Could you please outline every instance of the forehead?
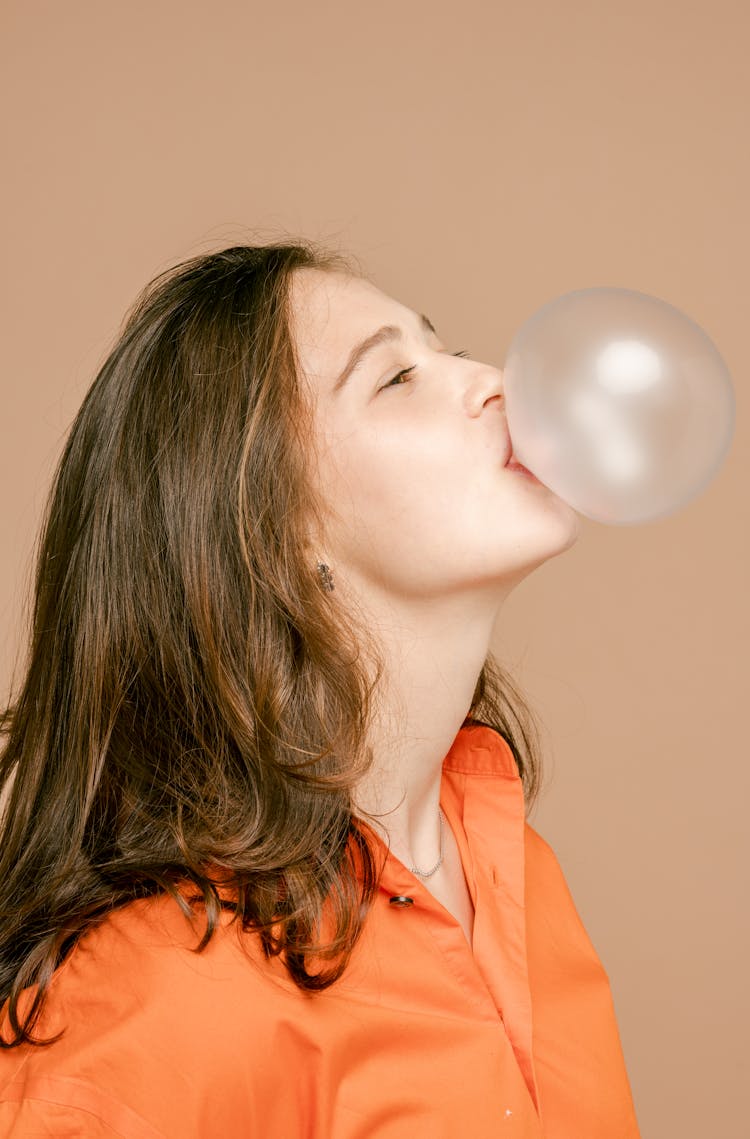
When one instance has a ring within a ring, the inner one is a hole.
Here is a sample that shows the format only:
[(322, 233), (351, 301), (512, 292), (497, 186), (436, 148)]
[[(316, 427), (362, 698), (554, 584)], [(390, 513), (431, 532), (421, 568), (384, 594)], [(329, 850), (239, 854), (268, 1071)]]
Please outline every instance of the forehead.
[(290, 288), (291, 326), (298, 354), (304, 370), (309, 373), (331, 372), (338, 364), (343, 364), (352, 346), (386, 322), (403, 323), (407, 326), (415, 320), (412, 311), (389, 296), (365, 279), (334, 271), (324, 271), (305, 267), (293, 271)]

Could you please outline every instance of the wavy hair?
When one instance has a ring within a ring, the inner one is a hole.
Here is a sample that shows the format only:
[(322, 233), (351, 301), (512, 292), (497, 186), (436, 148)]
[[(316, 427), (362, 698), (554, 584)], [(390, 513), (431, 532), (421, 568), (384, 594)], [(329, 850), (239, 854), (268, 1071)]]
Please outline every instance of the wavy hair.
[[(195, 951), (207, 946), (227, 905), (246, 931), (257, 931), (266, 956), (278, 955), (301, 990), (321, 991), (342, 976), (377, 889), (379, 872), (366, 822), (354, 816), (352, 788), (372, 763), (366, 735), (377, 681), (363, 664), (363, 631), (323, 589), (302, 535), (322, 510), (309, 476), (309, 422), (290, 322), (289, 281), (298, 266), (358, 274), (352, 259), (305, 240), (265, 245), (239, 245), (184, 261), (157, 276), (139, 295), (76, 415), (55, 473), (38, 541), (26, 665), (18, 692), (1, 713), (0, 785), (5, 803), (0, 828), (0, 994), (10, 1032), (2, 1046), (52, 1043), (33, 1036), (52, 974), (86, 930), (135, 899), (167, 891), (190, 914), (181, 883), (195, 890), (207, 923)], [(490, 656), (481, 672), (465, 724), (484, 723), (498, 730), (512, 747), (529, 808), (540, 786), (532, 715), (507, 674)], [(331, 938), (322, 940), (322, 919), (330, 905)], [(316, 954), (330, 967), (310, 971)]]

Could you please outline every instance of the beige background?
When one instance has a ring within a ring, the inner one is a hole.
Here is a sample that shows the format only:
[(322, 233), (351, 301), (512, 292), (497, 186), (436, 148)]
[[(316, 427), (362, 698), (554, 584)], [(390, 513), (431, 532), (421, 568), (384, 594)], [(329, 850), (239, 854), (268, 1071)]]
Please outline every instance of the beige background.
[(643, 1139), (746, 1139), (748, 1066), (747, 771), (748, 637), (748, 342), (750, 18), (742, 0), (588, 0), (335, 3), (5, 2), (2, 65), (7, 128), (3, 252), (5, 266), (0, 469), (0, 680), (5, 694), (17, 646), (30, 554), (52, 470), (68, 427), (135, 294), (156, 272), (184, 257), (231, 243), (302, 234), (353, 250), (380, 288), (432, 317), (448, 346), (501, 365), (513, 332), (544, 301), (571, 289), (611, 283), (657, 295), (687, 312), (715, 341), (735, 378), (738, 418), (733, 448), (721, 472), (698, 498), (666, 521), (632, 527), (607, 527), (585, 520), (577, 545), (529, 577), (507, 602), (499, 654), (515, 668), (541, 719), (547, 759), (546, 789), (531, 821), (557, 851), (584, 922), (609, 973)]

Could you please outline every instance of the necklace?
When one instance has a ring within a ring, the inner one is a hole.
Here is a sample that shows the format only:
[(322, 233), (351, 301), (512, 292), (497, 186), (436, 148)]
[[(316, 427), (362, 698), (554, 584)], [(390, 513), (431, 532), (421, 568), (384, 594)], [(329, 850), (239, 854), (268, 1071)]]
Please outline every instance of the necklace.
[(440, 831), (440, 855), (438, 861), (432, 869), (426, 872), (422, 872), (413, 866), (410, 868), (412, 873), (421, 878), (430, 878), (442, 865), (444, 853), (443, 816), (441, 809), (438, 807)]

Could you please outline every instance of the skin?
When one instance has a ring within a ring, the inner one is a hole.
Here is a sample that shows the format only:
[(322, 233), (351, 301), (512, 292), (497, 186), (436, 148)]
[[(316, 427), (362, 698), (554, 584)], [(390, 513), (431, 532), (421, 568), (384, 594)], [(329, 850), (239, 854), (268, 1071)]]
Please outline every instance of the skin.
[[(501, 607), (512, 589), (538, 566), (571, 547), (580, 531), (576, 512), (542, 483), (503, 466), (511, 450), (503, 397), (503, 371), (491, 365), (454, 356), (437, 335), (422, 330), (419, 315), (359, 277), (304, 268), (296, 270), (291, 283), (292, 331), (313, 414), (314, 464), (327, 511), (326, 532), (313, 538), (310, 556), (329, 565), (335, 585), (330, 601), (353, 607), (377, 634), (388, 665), (370, 738), (374, 754), (373, 768), (356, 788), (357, 809), (385, 813), (380, 826), (393, 853), (407, 866), (431, 869), (440, 855), (439, 801), (442, 763), (467, 713)], [(469, 936), (468, 896), (455, 841), (446, 822), (444, 866), (425, 883), (459, 919)], [(338, 394), (331, 391), (354, 346), (386, 322), (400, 325), (405, 337), (372, 350)], [(417, 371), (385, 385), (414, 364)]]

